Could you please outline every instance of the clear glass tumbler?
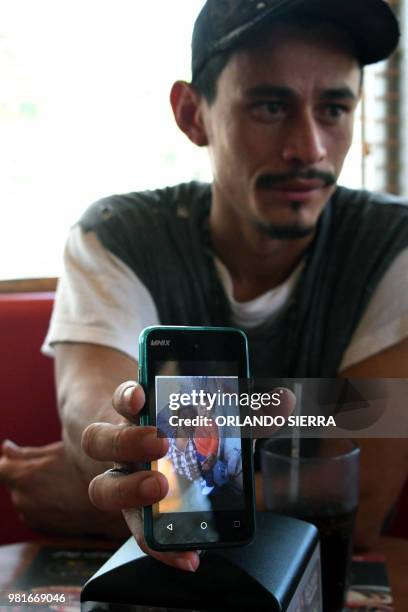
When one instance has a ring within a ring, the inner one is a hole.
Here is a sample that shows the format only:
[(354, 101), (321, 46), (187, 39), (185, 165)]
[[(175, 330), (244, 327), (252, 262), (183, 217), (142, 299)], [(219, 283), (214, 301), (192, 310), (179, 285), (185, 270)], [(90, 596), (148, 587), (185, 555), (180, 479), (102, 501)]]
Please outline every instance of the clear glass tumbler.
[(353, 441), (341, 439), (272, 439), (265, 442), (261, 450), (261, 464), (264, 501), (267, 509), (282, 514), (298, 518), (314, 524), (319, 530), (321, 549), (322, 573), (323, 607), (324, 612), (342, 612), (349, 578), (355, 517), (358, 505), (359, 487), (359, 448)]

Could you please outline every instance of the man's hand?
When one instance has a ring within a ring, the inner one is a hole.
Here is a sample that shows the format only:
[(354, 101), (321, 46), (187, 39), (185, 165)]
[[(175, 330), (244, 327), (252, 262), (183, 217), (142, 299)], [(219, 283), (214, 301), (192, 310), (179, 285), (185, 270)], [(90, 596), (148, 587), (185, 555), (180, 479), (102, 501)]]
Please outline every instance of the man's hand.
[(127, 522), (141, 549), (148, 554), (169, 565), (188, 571), (195, 571), (199, 564), (199, 555), (193, 551), (163, 553), (151, 550), (144, 541), (141, 507), (157, 503), (167, 495), (168, 483), (164, 475), (156, 471), (137, 470), (135, 464), (145, 463), (159, 459), (165, 455), (168, 449), (167, 439), (157, 437), (157, 429), (153, 427), (143, 427), (137, 425), (139, 413), (144, 405), (145, 399), (142, 387), (134, 382), (127, 382), (119, 386), (113, 395), (113, 406), (119, 415), (125, 418), (120, 424), (94, 423), (88, 426), (82, 434), (82, 448), (88, 456), (95, 460), (120, 464), (116, 469), (109, 470), (95, 477), (89, 485), (89, 495), (94, 505), (105, 511), (122, 510)]
[(127, 528), (119, 512), (109, 515), (103, 514), (91, 504), (87, 492), (87, 485), (80, 477), (78, 471), (68, 459), (62, 441), (39, 447), (21, 447), (9, 441), (4, 441), (2, 447), (2, 456), (0, 460), (0, 481), (10, 489), (12, 500), (20, 516), (31, 528), (45, 532), (67, 535), (100, 535), (123, 539), (127, 533)]

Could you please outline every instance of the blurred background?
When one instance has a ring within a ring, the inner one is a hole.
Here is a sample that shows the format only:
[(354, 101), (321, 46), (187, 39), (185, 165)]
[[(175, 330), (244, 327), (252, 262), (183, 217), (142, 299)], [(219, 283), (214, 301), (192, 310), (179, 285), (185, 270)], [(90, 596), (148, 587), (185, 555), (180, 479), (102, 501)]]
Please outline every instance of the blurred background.
[[(101, 197), (116, 193), (170, 185), (193, 179), (211, 180), (206, 151), (192, 146), (175, 125), (168, 100), (171, 83), (178, 78), (190, 79), (190, 44), (192, 24), (204, 0), (0, 0), (0, 280), (56, 277), (60, 274), (62, 249), (69, 228), (89, 204)], [(358, 113), (353, 147), (340, 180), (343, 185), (408, 195), (408, 181), (402, 170), (408, 162), (408, 83), (406, 63), (408, 0), (391, 2), (401, 18), (404, 30), (400, 50), (390, 61), (366, 70), (364, 97)]]

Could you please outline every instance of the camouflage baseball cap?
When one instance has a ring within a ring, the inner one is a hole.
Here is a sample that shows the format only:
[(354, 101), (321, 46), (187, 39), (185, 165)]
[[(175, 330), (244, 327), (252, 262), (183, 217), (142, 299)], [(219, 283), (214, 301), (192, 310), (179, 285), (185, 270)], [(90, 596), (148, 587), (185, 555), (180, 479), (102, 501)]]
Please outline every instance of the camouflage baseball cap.
[(307, 17), (325, 20), (338, 26), (348, 32), (353, 39), (360, 63), (366, 65), (385, 59), (394, 51), (398, 44), (400, 32), (396, 16), (386, 0), (207, 0), (195, 23), (192, 41), (192, 74), (194, 80), (211, 57), (240, 45), (244, 39), (256, 33), (256, 29), (268, 21), (292, 18)]

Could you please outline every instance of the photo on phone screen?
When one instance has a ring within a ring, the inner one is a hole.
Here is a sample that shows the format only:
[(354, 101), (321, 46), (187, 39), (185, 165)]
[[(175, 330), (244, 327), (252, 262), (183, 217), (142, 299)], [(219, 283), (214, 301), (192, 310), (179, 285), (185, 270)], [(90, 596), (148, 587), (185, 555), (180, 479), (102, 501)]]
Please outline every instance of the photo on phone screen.
[(150, 328), (141, 343), (141, 374), (148, 397), (147, 402), (150, 423), (156, 425), (161, 435), (168, 439), (169, 447), (166, 456), (152, 464), (150, 468), (161, 471), (169, 482), (169, 491), (164, 499), (145, 510), (145, 537), (152, 548), (165, 549), (212, 547), (243, 544), (252, 538), (254, 527), (252, 456), (251, 440), (241, 438), (240, 427), (225, 426), (226, 416), (239, 415), (238, 395), (241, 381), (248, 376), (248, 363), (245, 337), (240, 331), (209, 328)]

